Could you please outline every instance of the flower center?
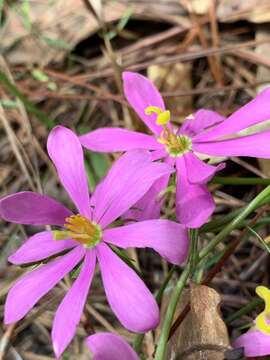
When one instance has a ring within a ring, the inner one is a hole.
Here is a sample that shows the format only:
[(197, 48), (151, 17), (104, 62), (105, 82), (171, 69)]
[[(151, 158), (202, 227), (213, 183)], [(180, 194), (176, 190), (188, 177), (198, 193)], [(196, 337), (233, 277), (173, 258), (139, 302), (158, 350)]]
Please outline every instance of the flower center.
[(170, 120), (170, 111), (168, 110), (163, 111), (160, 107), (150, 106), (145, 109), (145, 112), (148, 116), (154, 113), (157, 114), (156, 124), (163, 126), (163, 130), (157, 140), (164, 145), (166, 150), (169, 154), (169, 155), (173, 157), (177, 157), (181, 156), (192, 149), (192, 140), (188, 136), (184, 135), (176, 135), (167, 125)]
[(77, 241), (86, 247), (91, 248), (98, 244), (101, 240), (102, 236), (102, 231), (99, 225), (89, 220), (83, 216), (79, 214), (73, 215), (65, 219), (66, 223), (63, 225), (66, 230), (60, 231), (53, 231), (53, 235), (55, 240), (61, 240), (71, 238)]
[(270, 334), (270, 324), (269, 320), (270, 308), (270, 290), (267, 288), (263, 286), (258, 286), (256, 289), (256, 293), (263, 299), (265, 303), (265, 307), (264, 311), (260, 313), (257, 317), (255, 321), (256, 327), (262, 332), (268, 334)]

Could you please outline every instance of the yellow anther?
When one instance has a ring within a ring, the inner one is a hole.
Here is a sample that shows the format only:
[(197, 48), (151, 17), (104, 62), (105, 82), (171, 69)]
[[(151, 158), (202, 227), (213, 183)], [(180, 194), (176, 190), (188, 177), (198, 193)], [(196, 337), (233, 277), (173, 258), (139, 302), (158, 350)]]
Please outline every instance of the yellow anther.
[(157, 125), (166, 125), (170, 120), (170, 112), (171, 111), (167, 110), (158, 115), (156, 122)]
[(70, 238), (70, 232), (66, 231), (63, 231), (56, 230), (52, 231), (53, 235), (53, 239), (56, 240), (64, 240)]
[(259, 314), (255, 320), (256, 326), (259, 330), (267, 334), (270, 334), (270, 322), (267, 321), (268, 316), (269, 318), (270, 312), (270, 290), (267, 288), (263, 286), (257, 286), (256, 291), (257, 295), (261, 297), (264, 301), (265, 303), (265, 307), (264, 311)]
[(156, 124), (161, 125), (166, 125), (170, 120), (170, 112), (169, 110), (165, 110), (165, 111), (158, 107), (154, 106), (148, 106), (145, 110), (145, 114), (150, 115), (154, 113), (158, 115), (157, 116)]
[(69, 238), (71, 238), (86, 246), (87, 247), (91, 247), (97, 244), (101, 239), (102, 234), (99, 226), (86, 218), (79, 214), (77, 215), (73, 215), (65, 219), (66, 223), (65, 222), (64, 226), (67, 230), (59, 231), (53, 231), (53, 236), (55, 240), (63, 240)]

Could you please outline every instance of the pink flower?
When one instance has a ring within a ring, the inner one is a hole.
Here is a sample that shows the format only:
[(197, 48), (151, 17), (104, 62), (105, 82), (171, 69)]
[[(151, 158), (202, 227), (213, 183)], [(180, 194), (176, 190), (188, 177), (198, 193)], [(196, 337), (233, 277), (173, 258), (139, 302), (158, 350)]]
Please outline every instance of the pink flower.
[(72, 130), (59, 126), (52, 130), (48, 139), (48, 152), (57, 170), (61, 182), (78, 210), (78, 214), (72, 212), (52, 198), (32, 192), (22, 192), (2, 198), (0, 202), (0, 214), (5, 220), (22, 224), (59, 226), (58, 230), (41, 232), (29, 238), (8, 260), (14, 264), (23, 264), (37, 262), (51, 256), (62, 255), (23, 276), (11, 289), (8, 294), (5, 307), (5, 323), (9, 324), (21, 320), (31, 308), (70, 271), (82, 262), (80, 273), (58, 308), (53, 322), (52, 337), (55, 354), (59, 357), (73, 337), (87, 298), (97, 259), (99, 264), (107, 299), (114, 313), (125, 327), (134, 332), (143, 332), (156, 327), (159, 321), (159, 309), (151, 293), (136, 273), (111, 250), (110, 244), (123, 248), (134, 247), (151, 247), (172, 263), (179, 264), (186, 259), (188, 247), (187, 231), (182, 225), (166, 220), (149, 220), (118, 227), (108, 227), (112, 223), (124, 213), (145, 194), (156, 180), (171, 173), (173, 169), (165, 164), (152, 162), (150, 153), (144, 150), (135, 150), (122, 156), (112, 167), (107, 176), (99, 185), (91, 197), (89, 195), (87, 178), (84, 167), (82, 146)]
[[(130, 104), (140, 117), (153, 133), (153, 136), (118, 128), (106, 128), (96, 130), (80, 137), (82, 145), (89, 149), (102, 152), (123, 151), (134, 149), (146, 149), (151, 150), (153, 160), (163, 159), (168, 163), (175, 166), (177, 174), (176, 189), (176, 204), (177, 218), (181, 223), (190, 228), (197, 228), (207, 221), (215, 209), (214, 201), (206, 186), (207, 182), (213, 177), (216, 172), (224, 168), (224, 164), (212, 166), (200, 160), (197, 155), (204, 154), (211, 156), (245, 156), (270, 158), (270, 130), (250, 135), (233, 138), (233, 134), (258, 123), (270, 119), (270, 89), (266, 89), (253, 100), (234, 113), (226, 119), (215, 112), (203, 109), (188, 117), (180, 129), (174, 130), (170, 121), (170, 112), (166, 109), (161, 95), (152, 83), (145, 77), (136, 73), (124, 72), (123, 77), (125, 94)], [(169, 176), (167, 175), (155, 182), (155, 186), (136, 207), (142, 207), (145, 212), (142, 216), (154, 219), (159, 214), (161, 201), (157, 202), (156, 197), (159, 192), (168, 186)]]
[(123, 338), (118, 335), (110, 333), (100, 333), (89, 336), (86, 341), (89, 348), (93, 356), (93, 360), (139, 360), (139, 358), (135, 351), (130, 346)]
[(252, 328), (246, 333), (237, 338), (233, 343), (233, 347), (238, 348), (244, 348), (244, 353), (246, 357), (259, 357), (267, 355), (270, 355), (270, 325), (269, 321), (270, 309), (270, 290), (263, 286), (258, 286), (256, 289), (257, 294), (265, 301), (265, 308), (263, 312), (256, 317), (254, 327)]

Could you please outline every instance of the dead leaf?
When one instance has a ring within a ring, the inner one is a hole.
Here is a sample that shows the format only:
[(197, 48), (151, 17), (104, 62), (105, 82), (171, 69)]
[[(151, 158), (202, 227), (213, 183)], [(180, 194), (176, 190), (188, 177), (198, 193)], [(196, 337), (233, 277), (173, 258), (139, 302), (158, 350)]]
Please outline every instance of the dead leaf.
[[(213, 289), (207, 286), (201, 285), (191, 284), (190, 290), (185, 291), (178, 306), (176, 313), (178, 315), (190, 300), (191, 311), (190, 311), (169, 342), (168, 351), (166, 359), (169, 360), (179, 359), (192, 360), (223, 360), (225, 351), (229, 349), (229, 339), (226, 326), (220, 315), (219, 306), (221, 299), (220, 295)], [(165, 297), (162, 307), (162, 315), (167, 307), (169, 297)]]
[(209, 11), (213, 0), (191, 0), (191, 7), (192, 11), (196, 13), (198, 15), (204, 15), (208, 13)]
[[(228, 14), (230, 19), (226, 22), (233, 22), (239, 20), (247, 20), (256, 23), (262, 23), (270, 21), (270, 4), (268, 0), (264, 0), (259, 2), (256, 0), (221, 0), (218, 2), (217, 13), (218, 17), (224, 19)], [(235, 14), (235, 16), (232, 15)]]
[[(31, 30), (25, 26), (24, 19), (19, 9), (20, 3), (15, 7), (9, 7), (7, 14), (6, 24), (1, 35), (1, 47), (4, 49), (10, 49), (7, 53), (6, 57), (9, 63), (14, 64), (37, 64), (41, 66), (45, 66), (52, 61), (56, 62), (62, 60), (68, 51), (81, 41), (97, 31), (99, 27), (97, 20), (93, 14), (87, 8), (83, 0), (59, 0), (57, 1), (32, 1), (29, 10), (29, 22), (31, 25)], [(123, 4), (111, 2), (107, 2), (104, 13), (105, 21), (110, 22), (120, 19), (126, 11), (127, 6)]]

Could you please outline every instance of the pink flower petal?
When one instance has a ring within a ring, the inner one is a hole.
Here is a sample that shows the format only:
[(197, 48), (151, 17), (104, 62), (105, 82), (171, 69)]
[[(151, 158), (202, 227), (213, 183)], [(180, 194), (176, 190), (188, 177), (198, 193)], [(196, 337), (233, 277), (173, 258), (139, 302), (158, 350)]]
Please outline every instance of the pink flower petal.
[(151, 152), (152, 161), (154, 161), (162, 159), (168, 156), (168, 153), (163, 149), (165, 148), (159, 150), (155, 150)]
[(54, 317), (52, 332), (53, 346), (57, 359), (60, 357), (73, 338), (85, 304), (95, 269), (96, 257), (95, 250), (88, 250), (86, 253), (83, 265), (79, 275), (59, 306)]
[(54, 241), (51, 231), (45, 231), (36, 234), (32, 236), (13, 254), (8, 258), (9, 262), (16, 264), (23, 264), (37, 262), (41, 260), (61, 252), (67, 249), (74, 247), (79, 244), (74, 241), (75, 240), (70, 239), (59, 241)]
[(232, 139), (220, 141), (205, 142), (199, 143), (194, 144), (194, 150), (206, 154), (213, 156), (242, 156), (257, 157), (269, 159), (270, 157), (270, 131), (266, 131), (250, 135)]
[(215, 127), (208, 132), (200, 136), (196, 137), (196, 140), (201, 141), (207, 141), (228, 135), (233, 134), (256, 124), (270, 119), (270, 88), (268, 88), (263, 91), (255, 98), (235, 112), (219, 125)]
[(196, 140), (196, 135), (200, 135), (202, 136), (204, 131), (208, 130), (215, 125), (217, 125), (225, 120), (225, 117), (224, 117), (217, 113), (213, 111), (205, 109), (200, 109), (194, 114), (192, 116), (187, 118), (181, 127), (179, 133), (183, 133), (191, 137), (195, 137)]
[(200, 184), (207, 183), (214, 176), (216, 172), (221, 170), (224, 169), (225, 165), (226, 164), (222, 163), (216, 166), (213, 166), (206, 163), (197, 158), (192, 152), (187, 152), (189, 153), (184, 154), (184, 156), (187, 172), (188, 181), (193, 184)]
[(156, 181), (142, 198), (129, 210), (124, 214), (123, 218), (127, 219), (140, 221), (145, 220), (152, 219), (156, 219), (160, 217), (160, 210), (164, 203), (165, 197), (160, 193), (167, 188), (169, 180), (171, 173), (162, 177)]
[(62, 257), (48, 263), (30, 272), (21, 278), (10, 290), (6, 299), (4, 320), (5, 324), (8, 324), (16, 322), (23, 318), (26, 314), (39, 300), (42, 297), (52, 288), (70, 271), (75, 267), (82, 258), (85, 252), (84, 247), (78, 246)]
[(144, 150), (135, 150), (126, 153), (119, 158), (114, 164), (106, 177), (98, 188), (98, 192), (93, 195), (95, 199), (94, 220), (104, 228), (124, 213), (140, 199), (142, 198), (156, 180), (167, 174), (171, 174), (174, 170), (166, 164), (152, 162), (150, 153)]
[(56, 126), (49, 134), (47, 145), (49, 155), (53, 162), (57, 170), (60, 180), (79, 211), (79, 213), (87, 217), (91, 216), (90, 212), (88, 184), (87, 178), (84, 166), (83, 152), (82, 147), (78, 138), (72, 131), (62, 126)]
[(0, 199), (0, 215), (4, 220), (20, 224), (41, 225), (63, 225), (65, 221), (65, 218), (71, 215), (71, 211), (66, 208), (55, 200), (49, 197), (37, 193), (25, 191), (13, 194)]
[(155, 106), (165, 110), (164, 102), (158, 90), (150, 80), (143, 76), (137, 73), (131, 72), (123, 72), (123, 78), (124, 92), (127, 99), (130, 104), (135, 111), (142, 120), (155, 134), (159, 134), (163, 130), (162, 126), (157, 125), (156, 122), (157, 114), (147, 115), (145, 113), (145, 109), (149, 106)]
[(89, 336), (86, 341), (89, 348), (93, 356), (93, 360), (139, 360), (139, 358), (135, 351), (132, 348), (123, 338), (118, 335), (110, 333), (100, 333)]
[(113, 311), (123, 326), (132, 331), (142, 333), (155, 328), (159, 322), (159, 310), (156, 302), (153, 296), (143, 282), (133, 270), (128, 266), (105, 244), (100, 243), (97, 247), (97, 253), (103, 282), (108, 301)]
[(90, 150), (98, 152), (115, 152), (126, 151), (136, 149), (142, 149), (151, 150), (160, 149), (164, 147), (156, 140), (154, 136), (141, 133), (120, 128), (101, 128), (84, 135), (80, 136), (81, 144)]
[(234, 342), (233, 345), (234, 348), (239, 348), (243, 347), (245, 356), (250, 357), (258, 357), (268, 355), (270, 355), (270, 335), (263, 333), (258, 330), (251, 330), (237, 338)]
[(188, 253), (188, 246), (189, 242), (187, 229), (182, 225), (169, 220), (157, 219), (159, 220), (152, 220), (142, 221), (124, 226), (104, 230), (103, 240), (114, 245), (124, 248), (128, 248), (132, 247), (141, 248), (148, 247), (152, 248), (156, 251), (163, 257), (170, 262), (179, 265), (185, 261)]
[(185, 164), (184, 157), (178, 158), (176, 163), (177, 167), (176, 199), (176, 209), (177, 219), (188, 228), (198, 228), (208, 221), (209, 218), (215, 209), (215, 204), (211, 195), (206, 186), (201, 184), (192, 184), (188, 181), (187, 176), (187, 170)]

